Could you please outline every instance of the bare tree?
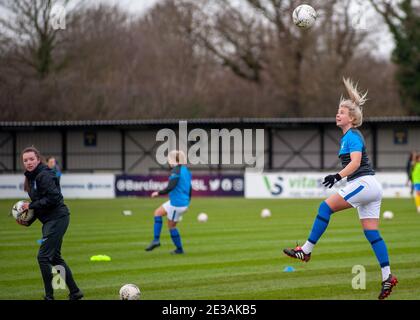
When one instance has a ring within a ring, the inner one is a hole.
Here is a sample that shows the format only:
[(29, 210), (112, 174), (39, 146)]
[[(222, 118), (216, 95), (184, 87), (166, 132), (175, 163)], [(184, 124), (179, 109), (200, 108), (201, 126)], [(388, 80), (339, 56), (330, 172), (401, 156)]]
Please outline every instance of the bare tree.
[(325, 63), (329, 70), (333, 70), (332, 75), (334, 81), (340, 79), (343, 71), (366, 36), (366, 33), (353, 29), (351, 23), (351, 18), (349, 10), (351, 0), (339, 1), (335, 0), (321, 1), (316, 3), (321, 22), (312, 30), (300, 30), (291, 22), (291, 12), (301, 1), (269, 0), (242, 0), (240, 5), (233, 5), (229, 0), (219, 0), (215, 1), (205, 0), (199, 1), (179, 0), (179, 3), (194, 12), (195, 22), (193, 33), (197, 44), (212, 53), (221, 64), (227, 67), (236, 75), (248, 81), (261, 85), (267, 85), (267, 81), (275, 89), (280, 100), (288, 106), (287, 111), (290, 115), (303, 116), (303, 105), (307, 103), (305, 96), (305, 72), (311, 70), (315, 64)]
[[(53, 14), (52, 10), (58, 2), (53, 0), (0, 0), (0, 8), (5, 9), (5, 17), (0, 18), (0, 25), (4, 30), (2, 38), (2, 43), (7, 42), (9, 47), (2, 46), (3, 50), (8, 50), (11, 54), (10, 56), (15, 67), (27, 66), (34, 71), (37, 76), (41, 79), (45, 78), (51, 71), (58, 70), (64, 66), (65, 59), (55, 61), (54, 54), (62, 39), (58, 36), (60, 29), (55, 27), (52, 23)], [(64, 8), (69, 4), (70, 0), (65, 0), (58, 3)], [(71, 18), (71, 10), (66, 15), (67, 20)]]
[[(238, 7), (224, 0), (211, 1), (165, 0), (143, 16), (133, 16), (118, 6), (98, 5), (84, 6), (73, 12), (72, 19), (77, 19), (77, 23), (67, 23), (65, 32), (57, 31), (49, 72), (42, 79), (32, 65), (17, 61), (13, 53), (18, 49), (34, 61), (27, 48), (28, 42), (11, 37), (11, 42), (0, 41), (0, 120), (54, 120), (234, 117), (330, 116), (334, 112), (343, 89), (340, 85), (342, 74), (360, 81), (360, 87), (369, 89), (369, 103), (366, 109), (367, 115), (402, 115), (405, 111), (399, 107), (397, 85), (393, 78), (395, 66), (388, 61), (375, 59), (366, 48), (365, 34), (352, 28), (349, 12), (349, 0), (327, 0), (314, 3), (320, 15), (315, 27), (305, 31), (299, 29), (291, 23), (291, 11), (297, 3), (286, 0), (236, 1), (243, 6)], [(55, 66), (66, 57), (66, 65), (58, 72)], [(5, 36), (12, 37), (10, 31)]]

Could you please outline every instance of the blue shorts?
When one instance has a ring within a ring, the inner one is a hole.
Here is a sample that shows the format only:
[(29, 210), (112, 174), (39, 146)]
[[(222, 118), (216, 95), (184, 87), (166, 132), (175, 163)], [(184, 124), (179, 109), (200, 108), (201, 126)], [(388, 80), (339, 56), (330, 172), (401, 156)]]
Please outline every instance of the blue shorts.
[(416, 183), (418, 184), (414, 184), (414, 190), (416, 191), (420, 191), (420, 183)]

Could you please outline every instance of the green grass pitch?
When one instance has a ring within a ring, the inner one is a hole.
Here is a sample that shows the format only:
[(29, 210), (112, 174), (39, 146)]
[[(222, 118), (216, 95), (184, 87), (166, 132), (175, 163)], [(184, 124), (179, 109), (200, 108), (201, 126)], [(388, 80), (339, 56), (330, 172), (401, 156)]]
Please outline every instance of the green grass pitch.
[[(84, 292), (86, 299), (118, 299), (118, 291), (123, 284), (134, 283), (140, 287), (143, 299), (165, 300), (176, 299), (376, 299), (380, 289), (380, 269), (370, 245), (364, 236), (355, 209), (334, 214), (327, 230), (316, 247), (308, 264), (286, 257), (282, 252), (282, 248), (294, 246), (298, 240), (302, 245), (309, 234), (320, 200), (258, 200), (227, 198), (195, 198), (179, 226), (186, 254), (182, 256), (173, 256), (169, 254), (173, 247), (165, 221), (162, 232), (161, 241), (162, 246), (151, 252), (143, 251), (153, 237), (153, 210), (167, 199), (120, 198), (111, 200), (66, 200), (71, 212), (70, 227), (65, 236), (62, 251), (63, 256), (72, 269), (76, 280)], [(0, 299), (41, 299), (43, 292), (42, 281), (36, 258), (38, 248), (37, 239), (41, 239), (41, 225), (38, 220), (29, 228), (19, 226), (8, 214), (14, 200), (0, 200)], [(392, 271), (400, 280), (389, 299), (420, 299), (420, 215), (415, 212), (413, 200), (407, 199), (384, 199), (381, 210), (392, 210), (396, 216), (390, 221), (381, 221), (381, 234), (388, 246)], [(352, 289), (353, 265), (363, 265), (366, 270), (366, 290)], [(90, 262), (90, 256), (104, 253), (112, 258), (112, 262)], [(208, 223), (197, 223), (198, 212), (206, 212), (209, 216)], [(272, 218), (262, 219), (259, 214), (262, 208), (269, 208), (272, 212)], [(56, 290), (56, 299), (67, 299), (67, 290)], [(133, 210), (133, 216), (121, 215), (124, 209)], [(282, 272), (287, 265), (295, 268), (294, 272)]]

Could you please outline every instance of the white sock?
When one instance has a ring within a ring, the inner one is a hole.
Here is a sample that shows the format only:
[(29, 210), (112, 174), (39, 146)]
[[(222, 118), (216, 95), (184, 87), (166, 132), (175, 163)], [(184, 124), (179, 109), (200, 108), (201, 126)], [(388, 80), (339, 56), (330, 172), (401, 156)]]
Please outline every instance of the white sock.
[(304, 245), (302, 247), (303, 252), (306, 254), (307, 254), (311, 253), (315, 245), (312, 243), (308, 241), (306, 241)]
[(391, 274), (390, 267), (391, 266), (388, 266), (381, 268), (382, 274), (382, 281), (383, 281), (387, 280), (390, 274)]

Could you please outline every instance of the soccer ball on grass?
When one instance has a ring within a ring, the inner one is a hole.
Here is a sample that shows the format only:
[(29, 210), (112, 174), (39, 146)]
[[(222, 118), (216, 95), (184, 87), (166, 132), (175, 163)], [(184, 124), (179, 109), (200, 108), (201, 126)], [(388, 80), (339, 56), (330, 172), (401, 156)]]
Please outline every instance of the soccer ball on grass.
[(266, 208), (262, 210), (261, 213), (261, 217), (263, 218), (267, 218), (271, 217), (271, 211), (268, 209)]
[(126, 284), (122, 286), (119, 292), (120, 298), (122, 300), (139, 300), (140, 296), (141, 293), (139, 288), (136, 285), (132, 284)]
[(197, 218), (198, 222), (207, 222), (208, 218), (208, 215), (205, 213), (200, 213)]
[(392, 211), (384, 211), (383, 214), (383, 218), (387, 220), (389, 220), (393, 219), (394, 215)]

